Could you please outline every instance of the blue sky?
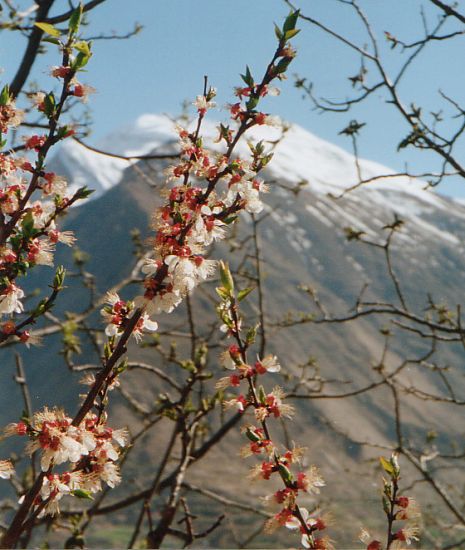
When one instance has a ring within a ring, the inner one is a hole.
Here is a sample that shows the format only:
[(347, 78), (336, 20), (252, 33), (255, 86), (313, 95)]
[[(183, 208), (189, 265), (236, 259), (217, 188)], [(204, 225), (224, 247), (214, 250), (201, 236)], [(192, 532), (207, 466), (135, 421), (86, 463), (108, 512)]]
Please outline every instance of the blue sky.
[[(98, 40), (94, 44), (94, 56), (89, 65), (85, 81), (98, 89), (89, 102), (94, 119), (93, 134), (88, 141), (95, 144), (101, 136), (147, 112), (167, 112), (174, 115), (180, 113), (182, 101), (194, 98), (201, 90), (205, 73), (219, 91), (218, 104), (223, 105), (232, 99), (232, 88), (241, 83), (238, 75), (248, 63), (255, 74), (261, 74), (275, 47), (273, 22), (281, 22), (289, 10), (282, 0), (108, 0), (91, 13), (87, 35), (116, 32), (125, 34), (137, 22), (144, 26), (143, 31), (132, 39), (119, 41)], [(292, 75), (281, 87), (281, 96), (266, 103), (267, 110), (291, 122), (296, 122), (317, 135), (351, 150), (349, 138), (337, 135), (353, 118), (366, 123), (360, 138), (360, 155), (400, 170), (407, 164), (420, 172), (438, 168), (439, 164), (434, 155), (421, 153), (409, 148), (398, 154), (395, 147), (409, 131), (398, 115), (379, 95), (352, 112), (339, 115), (319, 114), (294, 86)], [(314, 81), (316, 94), (339, 99), (351, 92), (348, 77), (358, 73), (360, 58), (314, 27), (301, 23), (302, 32), (294, 39), (299, 54), (289, 74), (297, 73)], [(413, 100), (428, 110), (438, 110), (442, 103), (437, 92), (439, 88), (465, 104), (464, 72), (462, 68), (464, 37), (459, 37), (448, 43), (437, 43), (418, 57), (411, 76), (400, 89), (406, 106)], [(424, 0), (360, 0), (382, 45), (382, 53), (390, 70), (394, 70), (400, 58), (398, 50), (390, 51), (382, 34), (386, 30), (407, 41), (423, 36), (419, 9), (423, 4), (431, 27), (439, 12)], [(366, 41), (361, 27), (348, 8), (336, 0), (295, 0), (298, 7), (361, 45)], [(25, 43), (19, 35), (3, 32), (0, 36), (0, 64), (4, 69), (4, 80), (11, 78)], [(51, 48), (35, 66), (34, 76), (41, 83), (47, 83), (47, 71), (56, 61), (56, 52)], [(457, 182), (440, 187), (442, 192), (465, 197), (465, 184)], [(68, 5), (64, 0), (58, 0), (59, 7)], [(456, 28), (452, 21), (445, 30)]]

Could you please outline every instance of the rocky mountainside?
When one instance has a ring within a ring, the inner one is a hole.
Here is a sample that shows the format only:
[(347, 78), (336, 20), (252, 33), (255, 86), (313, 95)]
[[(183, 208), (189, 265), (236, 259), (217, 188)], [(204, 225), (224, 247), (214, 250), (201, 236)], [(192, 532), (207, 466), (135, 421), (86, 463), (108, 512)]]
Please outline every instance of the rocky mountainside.
[[(317, 138), (296, 125), (291, 127), (275, 148), (275, 155), (265, 175), (272, 188), (266, 199), (265, 217), (258, 227), (264, 274), (264, 305), (268, 323), (266, 329), (269, 350), (279, 355), (285, 369), (299, 376), (302, 364), (316, 362), (320, 379), (303, 383), (315, 391), (317, 381), (325, 380), (322, 393), (333, 395), (357, 390), (380, 379), (374, 366), (379, 364), (385, 337), (379, 331), (387, 326), (396, 332), (383, 363), (389, 372), (406, 360), (413, 360), (403, 371), (403, 383), (433, 394), (446, 395), (447, 390), (436, 369), (416, 364), (414, 360), (427, 351), (429, 343), (414, 333), (399, 332), (387, 317), (333, 325), (300, 324), (291, 328), (278, 327), (286, 320), (317, 311), (301, 285), (313, 287), (327, 311), (337, 318), (351, 311), (363, 286), (365, 301), (399, 303), (392, 280), (388, 277), (383, 249), (346, 240), (348, 226), (373, 242), (383, 243), (387, 233), (385, 227), (398, 215), (405, 223), (392, 240), (392, 265), (403, 288), (408, 308), (422, 316), (430, 294), (434, 301), (454, 307), (462, 299), (465, 270), (465, 205), (423, 189), (423, 182), (387, 176), (336, 199), (327, 194), (337, 195), (357, 181), (357, 167), (353, 157), (339, 148)], [(73, 210), (64, 224), (77, 233), (79, 248), (91, 256), (85, 268), (95, 276), (98, 289), (102, 291), (129, 274), (133, 263), (130, 231), (137, 227), (146, 238), (151, 215), (159, 200), (157, 190), (146, 181), (162, 182), (163, 161), (128, 166), (129, 162), (92, 153), (72, 141), (56, 156), (54, 170), (64, 174), (72, 183), (98, 189), (92, 201)], [(293, 427), (299, 442), (310, 447), (312, 459), (320, 465), (329, 485), (349, 467), (357, 468), (362, 452), (350, 439), (381, 444), (391, 441), (395, 433), (392, 396), (386, 386), (346, 399), (295, 399), (298, 412)], [(43, 401), (59, 400), (72, 408), (77, 392), (62, 361), (54, 358), (61, 345), (56, 337), (47, 346), (24, 355), (36, 407)], [(406, 436), (421, 448), (428, 433), (437, 432), (439, 444), (447, 445), (463, 434), (463, 422), (456, 409), (412, 397), (404, 401), (402, 413)], [(127, 155), (173, 151), (175, 139), (172, 122), (164, 116), (145, 115), (131, 127), (112, 134), (98, 146), (104, 150)], [(15, 419), (20, 390), (12, 383), (13, 357), (6, 357), (0, 377), (3, 421)], [(463, 347), (449, 344), (439, 350), (439, 361), (449, 367), (450, 378), (457, 395), (464, 394)], [(86, 294), (70, 279), (71, 290), (62, 297), (60, 311), (79, 311)], [(219, 475), (227, 475), (229, 461), (217, 459), (234, 453), (235, 438), (216, 451), (208, 465)], [(327, 490), (346, 504), (362, 498), (351, 483), (338, 481)], [(391, 170), (372, 162), (360, 160), (359, 167), (363, 179), (392, 174)], [(139, 400), (151, 399), (157, 385), (136, 379), (133, 386), (140, 389)], [(52, 275), (44, 267), (29, 286), (44, 286)], [(236, 242), (250, 234), (252, 224), (250, 218), (243, 218)], [(234, 260), (230, 247), (226, 243), (215, 249), (215, 256)], [(205, 322), (213, 316), (211, 304), (198, 295), (198, 308), (204, 308)], [(197, 468), (193, 477), (209, 486), (212, 476)], [(63, 249), (56, 261), (71, 264), (70, 251)], [(279, 131), (267, 130), (260, 137), (272, 141), (279, 137)], [(236, 487), (225, 484), (225, 493), (234, 492)], [(259, 494), (261, 487), (243, 488)], [(213, 129), (207, 125), (207, 133), (213, 137)], [(151, 358), (146, 349), (142, 357)]]

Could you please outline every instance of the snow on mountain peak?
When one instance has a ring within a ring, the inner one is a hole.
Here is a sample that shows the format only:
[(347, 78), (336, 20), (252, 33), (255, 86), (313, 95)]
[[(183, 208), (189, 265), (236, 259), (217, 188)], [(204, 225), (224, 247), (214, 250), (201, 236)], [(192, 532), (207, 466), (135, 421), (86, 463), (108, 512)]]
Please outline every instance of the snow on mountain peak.
[[(289, 128), (274, 149), (274, 155), (269, 171), (273, 178), (280, 179), (292, 184), (307, 182), (310, 190), (319, 194), (338, 193), (355, 184), (358, 180), (355, 157), (341, 148), (319, 138), (294, 123)], [(119, 182), (125, 169), (137, 160), (129, 161), (103, 155), (87, 149), (75, 141), (70, 140), (64, 144), (52, 162), (61, 164), (55, 169), (67, 177), (72, 187), (87, 185), (96, 191), (92, 197), (96, 198)], [(127, 125), (111, 133), (97, 144), (97, 149), (124, 156), (138, 156), (166, 152), (166, 147), (172, 147), (176, 142), (175, 122), (166, 115), (146, 114), (141, 116), (132, 124)], [(371, 200), (385, 205), (401, 214), (410, 215), (427, 208), (446, 208), (446, 203), (436, 194), (424, 189), (424, 182), (406, 177), (385, 177), (371, 183), (356, 193), (370, 191)], [(371, 161), (360, 159), (359, 164), (362, 179), (394, 174), (393, 170)], [(249, 136), (252, 140), (262, 139), (273, 143), (282, 136), (282, 129), (262, 126), (252, 129)], [(218, 151), (222, 146), (213, 142), (217, 135), (216, 124), (204, 120), (202, 128), (207, 146)], [(238, 146), (238, 154), (244, 154), (249, 150), (244, 139)]]

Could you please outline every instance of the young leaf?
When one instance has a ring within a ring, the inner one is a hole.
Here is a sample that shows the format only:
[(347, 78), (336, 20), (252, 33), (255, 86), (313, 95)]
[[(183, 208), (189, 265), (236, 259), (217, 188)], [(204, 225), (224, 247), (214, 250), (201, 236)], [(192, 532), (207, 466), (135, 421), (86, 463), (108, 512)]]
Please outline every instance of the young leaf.
[(275, 67), (276, 74), (280, 74), (286, 72), (287, 69), (292, 60), (292, 58), (286, 58), (286, 57), (281, 59)]
[(258, 324), (254, 326), (249, 328), (246, 334), (246, 344), (248, 345), (252, 345), (255, 341), (257, 331), (260, 325)]
[(285, 34), (285, 39), (286, 41), (289, 40), (295, 36), (300, 32), (300, 29), (294, 29), (287, 31)]
[(47, 34), (48, 34), (54, 37), (58, 37), (62, 34), (61, 33), (58, 29), (51, 24), (43, 22), (36, 22), (34, 25)]
[(248, 66), (246, 66), (246, 71), (245, 75), (242, 75), (241, 73), (241, 77), (246, 84), (250, 87), (253, 87), (254, 85), (254, 80), (252, 76), (251, 72)]
[(281, 30), (275, 22), (274, 26), (275, 34), (278, 40), (281, 41), (283, 38), (283, 34)]
[(253, 96), (254, 97), (250, 97), (246, 104), (247, 110), (250, 111), (254, 109), (257, 105), (259, 101), (259, 99), (258, 98)]
[(44, 112), (48, 118), (51, 118), (55, 111), (56, 101), (55, 103), (55, 98), (53, 92), (48, 93), (44, 98)]
[(283, 32), (286, 33), (291, 30), (294, 30), (299, 16), (300, 10), (296, 10), (296, 11), (290, 13), (288, 17), (286, 19), (283, 26)]
[(76, 71), (84, 67), (88, 62), (90, 58), (90, 55), (85, 54), (82, 52), (80, 50), (72, 64), (72, 69)]
[(287, 467), (282, 464), (280, 464), (279, 467), (279, 472), (285, 483), (291, 483), (292, 481), (292, 475), (290, 471)]
[(24, 217), (21, 223), (22, 230), (23, 234), (23, 238), (28, 239), (31, 237), (34, 231), (34, 218), (31, 212), (28, 212)]
[(60, 45), (60, 40), (57, 38), (53, 36), (47, 36), (42, 39), (43, 43), (44, 42), (50, 43), (56, 45)]
[(90, 189), (85, 186), (80, 188), (76, 191), (75, 196), (79, 199), (84, 199), (89, 197), (95, 191), (94, 189)]
[(217, 287), (215, 290), (221, 299), (224, 300), (228, 299), (229, 295), (229, 293), (222, 287)]
[(230, 225), (232, 223), (236, 220), (238, 216), (237, 215), (233, 215), (224, 219), (223, 221), (226, 225)]
[(47, 301), (46, 299), (42, 299), (36, 307), (32, 314), (34, 318), (35, 317), (38, 317), (44, 314), (47, 310)]
[(80, 41), (75, 43), (73, 47), (78, 51), (89, 57), (91, 56), (91, 51), (89, 45), (89, 43), (85, 41)]
[(260, 441), (260, 436), (259, 436), (253, 431), (249, 428), (247, 428), (245, 432), (246, 437), (251, 441), (253, 442), (257, 442)]
[(3, 88), (0, 94), (0, 105), (7, 105), (10, 99), (10, 96), (9, 87), (7, 83)]
[(249, 287), (247, 288), (242, 290), (238, 292), (237, 298), (239, 302), (246, 298), (254, 289), (256, 287)]
[(232, 294), (234, 290), (234, 283), (228, 264), (222, 261), (219, 262), (220, 270), (220, 276), (221, 282), (225, 290), (230, 294)]
[(81, 3), (78, 8), (74, 10), (69, 20), (69, 33), (72, 34), (76, 34), (79, 28), (80, 23), (83, 11), (83, 7)]
[(383, 457), (379, 457), (380, 463), (385, 472), (390, 476), (392, 476), (393, 473), (394, 475), (394, 468), (392, 464), (387, 460)]
[(53, 282), (53, 288), (57, 290), (58, 290), (62, 289), (66, 273), (66, 272), (65, 268), (61, 265), (57, 267), (55, 275)]

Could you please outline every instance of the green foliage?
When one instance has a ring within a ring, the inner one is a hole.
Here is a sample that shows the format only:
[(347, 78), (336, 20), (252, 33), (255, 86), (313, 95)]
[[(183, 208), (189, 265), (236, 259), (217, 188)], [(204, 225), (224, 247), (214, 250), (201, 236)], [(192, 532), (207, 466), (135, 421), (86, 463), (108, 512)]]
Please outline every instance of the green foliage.
[(44, 22), (37, 22), (33, 25), (38, 28), (47, 34), (53, 37), (60, 37), (61, 35), (61, 31), (52, 25), (52, 24)]
[(82, 3), (81, 3), (78, 8), (75, 9), (72, 14), (69, 20), (69, 26), (68, 24), (69, 33), (70, 35), (74, 35), (78, 32), (83, 12), (83, 7)]
[(6, 84), (2, 89), (2, 90), (0, 93), (0, 105), (6, 105), (9, 103), (10, 99), (10, 93), (8, 84)]
[(45, 115), (49, 118), (51, 118), (54, 116), (56, 107), (56, 101), (53, 92), (48, 93), (50, 94), (45, 95), (43, 103), (44, 105), (44, 111)]
[(244, 82), (251, 88), (255, 87), (254, 86), (254, 80), (249, 67), (247, 65), (245, 74), (242, 74), (240, 75)]

